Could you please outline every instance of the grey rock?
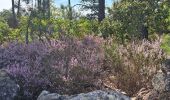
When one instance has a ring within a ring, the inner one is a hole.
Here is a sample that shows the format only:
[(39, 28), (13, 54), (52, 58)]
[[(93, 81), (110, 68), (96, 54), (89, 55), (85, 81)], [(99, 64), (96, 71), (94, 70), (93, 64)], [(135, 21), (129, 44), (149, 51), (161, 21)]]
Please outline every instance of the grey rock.
[(170, 73), (169, 71), (166, 75), (165, 84), (166, 82), (165, 90), (168, 92), (170, 92)]
[(1, 69), (0, 70), (0, 100), (14, 100), (15, 96), (16, 96), (19, 89), (19, 86), (15, 83), (16, 82), (12, 80), (8, 75), (5, 70)]
[(162, 71), (164, 72), (165, 76), (165, 82), (166, 86), (165, 87), (165, 91), (170, 92), (170, 59), (167, 59), (164, 64), (164, 66), (162, 66)]
[(63, 99), (62, 100), (68, 99), (67, 98), (66, 94), (65, 96), (62, 96), (56, 93), (51, 93), (47, 91), (43, 90), (45, 91), (41, 91), (43, 92), (39, 95), (37, 100), (61, 100), (62, 97)]
[(166, 86), (165, 80), (166, 78), (164, 73), (162, 72), (156, 72), (158, 73), (154, 75), (152, 81), (152, 85), (155, 90), (160, 91), (160, 92), (165, 90), (165, 86)]
[(87, 93), (83, 93), (75, 95), (70, 96), (64, 95), (60, 95), (56, 93), (50, 93), (47, 91), (43, 91), (39, 96), (37, 100), (130, 100), (130, 98), (122, 94), (115, 91), (104, 91), (98, 90), (96, 91), (95, 91)]

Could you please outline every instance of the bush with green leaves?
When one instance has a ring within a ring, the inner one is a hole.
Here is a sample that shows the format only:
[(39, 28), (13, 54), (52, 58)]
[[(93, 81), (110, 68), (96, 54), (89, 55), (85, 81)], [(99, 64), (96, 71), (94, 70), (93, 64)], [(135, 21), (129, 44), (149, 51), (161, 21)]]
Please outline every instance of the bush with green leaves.
[(90, 20), (83, 18), (72, 20), (71, 21), (67, 19), (57, 18), (59, 19), (54, 19), (54, 25), (55, 33), (53, 34), (60, 34), (58, 33), (63, 32), (67, 34), (68, 35), (76, 37), (82, 38), (87, 35), (91, 35), (94, 34), (92, 35), (96, 34), (94, 35), (98, 34), (98, 28), (99, 24), (97, 20)]
[(108, 10), (109, 14), (109, 20), (117, 23), (115, 26), (114, 24), (112, 25), (117, 27), (114, 31), (115, 34), (117, 34), (123, 43), (126, 40), (124, 39), (128, 39), (132, 40), (137, 39), (142, 37), (143, 29), (144, 27), (148, 27), (147, 28), (149, 35), (151, 35), (155, 33), (165, 33), (170, 31), (168, 31), (169, 23), (169, 13), (168, 0), (161, 1), (159, 0), (150, 0), (152, 1), (144, 0), (143, 1), (139, 0), (134, 1), (128, 0), (122, 0), (118, 2), (115, 2), (112, 7)]
[(162, 42), (161, 47), (169, 56), (170, 52), (170, 35), (168, 34), (166, 34), (162, 36)]
[(9, 27), (7, 23), (8, 22), (4, 22), (6, 21), (1, 17), (0, 18), (0, 44), (1, 44), (6, 41), (7, 41), (9, 37), (8, 38), (8, 34), (10, 33)]

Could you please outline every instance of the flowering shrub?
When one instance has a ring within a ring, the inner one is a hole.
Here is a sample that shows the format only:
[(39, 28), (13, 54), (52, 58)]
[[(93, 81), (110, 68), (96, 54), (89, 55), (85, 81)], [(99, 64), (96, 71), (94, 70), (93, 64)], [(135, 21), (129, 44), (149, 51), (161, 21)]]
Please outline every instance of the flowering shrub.
[(33, 42), (27, 45), (20, 43), (12, 43), (5, 46), (5, 45), (0, 48), (1, 54), (0, 52), (1, 65), (6, 66), (6, 69), (9, 74), (16, 79), (21, 88), (21, 95), (33, 98), (34, 95), (35, 97), (44, 89), (55, 92), (66, 93), (74, 93), (78, 92), (89, 91), (86, 87), (90, 87), (95, 88), (97, 87), (100, 74), (103, 63), (104, 57), (104, 52), (102, 48), (102, 41), (99, 37), (88, 36), (80, 40), (73, 38), (65, 36), (60, 36), (59, 40), (47, 42), (41, 43), (43, 42)]
[(0, 67), (6, 67), (7, 72), (14, 78), (15, 78), (17, 82), (20, 86), (22, 95), (29, 97), (30, 97), (37, 94), (34, 93), (39, 93), (42, 89), (46, 89), (47, 86), (51, 84), (50, 80), (45, 76), (47, 75), (42, 75), (41, 72), (43, 71), (43, 67), (41, 67), (41, 63), (42, 59), (48, 52), (49, 51), (48, 46), (44, 45), (43, 43), (37, 42), (32, 43), (27, 45), (20, 43), (16, 43), (16, 42), (14, 43), (9, 43), (11, 44), (1, 46), (0, 60), (0, 65), (4, 65)]
[[(71, 91), (64, 91), (68, 93), (72, 92), (76, 93), (77, 92), (82, 92), (83, 88), (86, 84), (95, 86), (98, 80), (99, 74), (97, 77), (97, 74), (101, 72), (101, 69), (103, 64), (104, 56), (104, 52), (101, 46), (102, 46), (102, 40), (99, 39), (101, 38), (90, 36), (88, 36), (83, 39), (80, 41), (70, 37), (62, 36), (58, 41), (50, 43), (52, 44), (53, 49), (45, 58), (42, 62), (43, 62), (43, 66), (44, 65), (47, 67), (51, 66), (58, 74), (61, 80), (68, 84), (66, 84), (62, 83), (60, 86), (64, 85), (61, 89), (61, 91), (65, 90), (63, 88), (68, 86), (69, 88), (67, 89)], [(51, 71), (49, 71), (49, 67), (46, 71), (51, 78), (52, 80), (56, 80), (54, 74), (51, 74)], [(57, 87), (58, 85), (58, 83), (53, 83), (53, 86)]]
[(138, 91), (143, 87), (151, 88), (151, 80), (154, 74), (159, 70), (163, 60), (164, 60), (165, 56), (165, 55), (160, 47), (160, 41), (151, 42), (144, 40), (143, 41), (137, 42), (133, 42), (126, 45), (122, 45), (116, 46), (112, 44), (106, 47), (106, 56), (107, 62), (106, 66), (108, 66), (112, 72), (112, 76), (114, 76), (114, 78), (112, 78), (110, 77), (111, 82), (115, 82), (113, 83), (117, 86), (115, 87), (123, 90), (130, 95), (132, 95)]
[[(5, 67), (7, 72), (11, 75), (21, 87), (20, 94), (21, 97), (25, 97), (36, 98), (43, 89), (53, 92), (57, 92), (61, 94), (73, 94), (77, 93), (90, 91), (96, 89), (100, 89), (102, 84), (101, 80), (104, 82), (103, 78), (109, 76), (110, 82), (115, 84), (117, 89), (122, 89), (130, 95), (132, 95), (136, 92), (143, 87), (150, 86), (150, 80), (155, 72), (160, 69), (161, 63), (165, 56), (160, 47), (160, 41), (156, 41), (152, 42), (147, 41), (133, 42), (126, 45), (117, 45), (112, 42), (105, 42), (105, 50), (103, 50), (103, 41), (101, 38), (92, 36), (87, 36), (81, 39), (82, 40), (78, 39), (61, 35), (58, 40), (46, 41), (45, 42), (35, 41), (27, 45), (18, 42), (1, 45), (0, 50), (0, 63), (1, 67)], [(26, 99), (18, 97), (17, 99)]]

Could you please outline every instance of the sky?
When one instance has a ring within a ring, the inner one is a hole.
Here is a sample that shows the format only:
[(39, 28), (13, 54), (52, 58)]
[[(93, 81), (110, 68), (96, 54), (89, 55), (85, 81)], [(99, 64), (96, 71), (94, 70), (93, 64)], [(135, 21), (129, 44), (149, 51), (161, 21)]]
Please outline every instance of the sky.
[[(55, 0), (57, 6), (61, 5), (62, 4), (67, 5), (68, 4), (68, 0)], [(74, 5), (80, 3), (81, 0), (71, 0), (71, 5)], [(104, 0), (106, 1), (106, 5), (109, 6), (111, 6), (113, 1), (114, 0)]]
[[(2, 11), (4, 9), (10, 9), (11, 7), (11, 0), (0, 0), (0, 11)], [(67, 5), (67, 1), (69, 0), (55, 0), (55, 2), (56, 6), (60, 7), (61, 4), (66, 5)], [(114, 0), (106, 0), (106, 6), (111, 6), (113, 1)], [(72, 5), (78, 4), (80, 1), (81, 0), (71, 0)]]

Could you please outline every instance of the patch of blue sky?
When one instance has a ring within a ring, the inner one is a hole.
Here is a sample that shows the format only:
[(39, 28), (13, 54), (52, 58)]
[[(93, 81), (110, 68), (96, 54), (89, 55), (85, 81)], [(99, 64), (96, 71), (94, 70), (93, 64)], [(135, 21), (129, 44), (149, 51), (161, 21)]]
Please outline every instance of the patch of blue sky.
[[(68, 0), (55, 0), (55, 3), (58, 8), (61, 4), (64, 5), (68, 5)], [(117, 1), (115, 0), (105, 0), (106, 4), (106, 6), (110, 6), (109, 7), (112, 5), (113, 1)], [(71, 5), (79, 4), (80, 2), (80, 0), (71, 0)]]
[[(4, 9), (10, 9), (12, 5), (11, 2), (11, 0), (0, 0), (0, 11), (2, 11)], [(61, 4), (66, 5), (68, 5), (68, 0), (53, 0), (55, 1), (55, 5), (58, 7), (60, 7)], [(107, 7), (112, 5), (113, 2), (118, 0), (104, 0), (106, 1), (106, 5)], [(80, 2), (80, 0), (71, 0), (72, 5), (79, 4)]]

